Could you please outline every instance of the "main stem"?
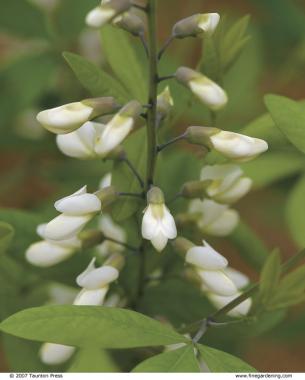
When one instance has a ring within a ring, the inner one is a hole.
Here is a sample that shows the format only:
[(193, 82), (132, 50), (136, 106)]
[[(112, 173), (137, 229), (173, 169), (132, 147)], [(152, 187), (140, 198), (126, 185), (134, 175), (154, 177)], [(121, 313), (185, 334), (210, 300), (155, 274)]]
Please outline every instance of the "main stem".
[(157, 50), (156, 27), (156, 0), (149, 0), (148, 7), (148, 27), (149, 67), (149, 96), (148, 103), (151, 107), (148, 109), (147, 116), (147, 164), (146, 187), (147, 191), (154, 182), (154, 176), (157, 153), (156, 150), (157, 141), (156, 136), (157, 112), (157, 98), (158, 76), (158, 63)]

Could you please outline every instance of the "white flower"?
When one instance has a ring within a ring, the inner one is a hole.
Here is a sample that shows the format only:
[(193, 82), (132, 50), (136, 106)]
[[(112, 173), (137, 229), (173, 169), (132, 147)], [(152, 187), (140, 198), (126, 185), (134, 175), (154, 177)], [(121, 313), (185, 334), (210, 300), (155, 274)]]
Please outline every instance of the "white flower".
[(106, 188), (107, 187), (111, 186), (112, 180), (112, 174), (110, 173), (108, 173), (104, 175), (99, 184), (99, 188), (102, 189)]
[(268, 146), (267, 142), (261, 139), (251, 137), (243, 135), (238, 133), (227, 131), (220, 131), (214, 134), (210, 137), (210, 141), (213, 148), (220, 153), (229, 158), (239, 162), (245, 162), (250, 160), (256, 157), (260, 154), (268, 150)]
[(70, 359), (74, 352), (75, 352), (75, 348), (70, 346), (58, 344), (50, 343), (44, 343), (41, 347), (40, 352), (39, 350), (39, 355), (42, 362), (48, 365), (59, 365)]
[[(126, 243), (126, 233), (123, 228), (119, 225), (115, 223), (109, 215), (106, 214), (101, 216), (99, 223), (100, 230), (101, 230), (105, 237), (115, 240), (122, 243)], [(102, 257), (109, 255), (111, 253), (122, 252), (124, 249), (123, 245), (117, 243), (109, 240), (105, 240), (102, 244), (97, 247), (99, 252)]]
[[(235, 294), (228, 296), (223, 296), (210, 292), (206, 293), (208, 298), (214, 306), (218, 309), (222, 308), (242, 294), (240, 290), (245, 287), (249, 284), (249, 278), (242, 273), (232, 268), (227, 267), (224, 271), (227, 276), (233, 281), (238, 290)], [(242, 317), (247, 315), (252, 305), (252, 301), (250, 297), (238, 305), (228, 313), (229, 316), (234, 317)]]
[(212, 110), (216, 111), (222, 108), (227, 104), (228, 98), (226, 92), (217, 84), (207, 77), (202, 74), (191, 69), (184, 67), (180, 67), (176, 73), (176, 77), (182, 84), (186, 86), (197, 96), (200, 101), (206, 105)]
[(225, 258), (212, 248), (207, 242), (203, 241), (203, 246), (194, 246), (187, 250), (185, 259), (187, 263), (195, 266), (196, 271), (201, 279), (203, 284), (203, 289), (216, 294), (226, 296), (232, 295), (236, 293), (237, 289), (234, 283), (225, 272), (228, 262)]
[(47, 224), (45, 231), (45, 235), (47, 239), (56, 240), (54, 241), (69, 239), (73, 237), (80, 232), (85, 225), (95, 216), (95, 214), (101, 211), (101, 201), (96, 195), (87, 193), (87, 189), (85, 185), (83, 188), (71, 195), (55, 202), (55, 206), (56, 210), (62, 213)]
[(118, 15), (129, 9), (131, 5), (129, 0), (103, 0), (99, 6), (90, 11), (86, 17), (86, 21), (87, 25), (95, 28), (99, 28), (109, 22)]
[(212, 35), (217, 27), (219, 23), (220, 19), (220, 15), (217, 13), (209, 13), (205, 14), (200, 14), (199, 16), (198, 23), (198, 27), (204, 32), (208, 34), (208, 35)]
[(111, 113), (118, 108), (118, 106), (113, 97), (103, 97), (99, 98), (87, 99), (80, 102), (75, 102), (40, 112), (37, 116), (37, 120), (48, 130), (57, 134), (64, 134), (69, 133), (79, 128), (88, 121), (94, 118), (102, 115)]
[(130, 132), (134, 126), (136, 117), (140, 115), (142, 107), (139, 102), (135, 101), (131, 101), (120, 110), (110, 121), (105, 127), (101, 134), (98, 136), (97, 141), (95, 146), (95, 150), (98, 155), (104, 157), (121, 143), (127, 136)]
[(209, 183), (206, 188), (206, 192), (209, 197), (221, 203), (231, 203), (235, 202), (248, 193), (252, 185), (252, 180), (249, 178), (243, 176), (243, 171), (239, 166), (235, 165), (225, 164), (227, 165), (209, 165), (204, 167), (201, 172), (200, 179)]
[(226, 205), (219, 204), (211, 200), (207, 199), (203, 201), (197, 199), (190, 202), (189, 212), (196, 214), (199, 214), (200, 218), (198, 220), (198, 227), (204, 232), (210, 235), (217, 236), (226, 236), (233, 232), (239, 222), (239, 218), (238, 214), (235, 210), (231, 209)]
[(95, 151), (95, 144), (97, 139), (100, 131), (105, 127), (103, 124), (92, 122), (86, 122), (77, 130), (68, 134), (60, 135), (56, 136), (56, 141), (57, 145), (61, 152), (70, 157), (82, 159), (90, 159), (98, 157)]
[(162, 120), (167, 117), (168, 114), (170, 110), (174, 105), (174, 101), (171, 95), (170, 89), (168, 85), (158, 96), (157, 99), (157, 107), (158, 117)]
[(155, 187), (153, 187), (147, 194), (148, 205), (144, 212), (142, 223), (142, 235), (144, 239), (150, 240), (152, 244), (158, 251), (162, 251), (165, 247), (167, 243), (168, 239), (175, 239), (177, 235), (177, 231), (174, 219), (170, 212), (164, 203), (164, 198), (163, 194), (161, 190)]
[(220, 270), (226, 268), (228, 264), (226, 258), (221, 255), (216, 251), (205, 241), (203, 241), (203, 246), (195, 246), (189, 249), (187, 253), (185, 258), (186, 262), (204, 270)]
[(61, 106), (48, 110), (40, 112), (37, 116), (37, 120), (48, 130), (54, 133), (61, 133), (63, 134), (68, 133), (78, 128), (90, 119), (93, 112), (93, 107), (86, 105), (81, 102), (75, 102), (65, 105)]
[(76, 250), (81, 247), (81, 241), (77, 237), (73, 237), (69, 239), (65, 240), (55, 241), (46, 239), (45, 228), (46, 230), (46, 224), (38, 225), (37, 231), (38, 235), (45, 240), (34, 243), (30, 245), (26, 252), (26, 257), (27, 261), (33, 265), (41, 267), (47, 267), (55, 265), (65, 260), (74, 254)]
[(106, 286), (117, 279), (119, 275), (119, 270), (109, 265), (104, 265), (99, 268), (95, 268), (95, 257), (89, 264), (85, 271), (77, 277), (76, 281), (79, 286), (88, 290), (94, 290), (102, 288)]

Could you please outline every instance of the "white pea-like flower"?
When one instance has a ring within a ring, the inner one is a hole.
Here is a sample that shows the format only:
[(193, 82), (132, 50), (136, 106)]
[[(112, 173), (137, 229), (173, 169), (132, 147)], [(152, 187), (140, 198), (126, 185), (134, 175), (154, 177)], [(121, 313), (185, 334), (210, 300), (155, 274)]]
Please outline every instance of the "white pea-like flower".
[(115, 17), (128, 10), (131, 6), (131, 2), (128, 0), (102, 0), (100, 5), (95, 8), (88, 13), (86, 17), (86, 22), (89, 27), (99, 28), (112, 21)]
[(237, 290), (236, 286), (229, 276), (225, 273), (225, 269), (228, 265), (228, 261), (210, 246), (207, 242), (203, 241), (203, 246), (194, 246), (189, 249), (188, 250), (185, 257), (186, 262), (194, 266), (195, 266), (197, 274), (198, 274), (202, 281), (204, 289), (208, 289), (209, 292), (224, 296), (229, 296), (235, 294)]
[(112, 180), (112, 174), (109, 172), (104, 175), (100, 181), (99, 186), (100, 189), (103, 189), (107, 187), (111, 186)]
[(64, 134), (72, 132), (80, 127), (85, 123), (97, 117), (114, 112), (118, 107), (118, 106), (113, 97), (106, 97), (102, 98), (98, 98), (88, 99), (78, 102), (71, 103), (47, 110), (41, 111), (37, 116), (38, 122), (46, 129), (56, 134)]
[(176, 73), (176, 77), (179, 82), (190, 89), (197, 98), (203, 103), (208, 106), (211, 110), (216, 111), (224, 107), (228, 103), (228, 98), (226, 92), (216, 83), (204, 75), (198, 72), (186, 67), (180, 67)]
[(101, 200), (94, 194), (87, 193), (87, 187), (85, 186), (73, 194), (55, 202), (55, 207), (57, 211), (61, 212), (61, 214), (48, 223), (45, 228), (45, 235), (47, 239), (54, 240), (56, 241), (70, 239), (79, 233), (82, 229), (95, 215), (101, 211)]
[(96, 142), (95, 147), (95, 151), (97, 155), (104, 157), (110, 152), (114, 149), (126, 138), (133, 128), (135, 123), (136, 118), (141, 114), (142, 107), (140, 103), (136, 101), (132, 101), (127, 104), (108, 122), (103, 130), (99, 135)]
[(262, 153), (268, 150), (268, 146), (267, 142), (261, 139), (251, 137), (241, 134), (229, 131), (220, 131), (210, 137), (210, 141), (213, 148), (217, 151), (222, 154), (226, 157), (239, 162), (245, 162), (250, 160), (256, 157)]
[(239, 216), (236, 210), (230, 209), (228, 205), (220, 204), (217, 203), (212, 200), (206, 199), (202, 201), (198, 199), (190, 201), (189, 212), (194, 214), (198, 214), (198, 218), (197, 223), (199, 228), (205, 233), (214, 236), (226, 236), (232, 233), (236, 227), (239, 221)]
[(37, 232), (40, 237), (45, 240), (34, 243), (30, 245), (26, 252), (26, 257), (27, 261), (33, 265), (40, 267), (49, 267), (57, 264), (67, 259), (73, 255), (81, 246), (81, 241), (75, 236), (65, 240), (56, 241), (47, 239), (45, 234), (46, 224), (42, 224), (37, 227)]
[[(234, 295), (226, 296), (221, 296), (210, 292), (206, 294), (211, 303), (218, 309), (222, 308), (242, 294), (240, 290), (247, 286), (249, 283), (249, 278), (242, 273), (232, 268), (228, 267), (225, 270), (225, 272), (234, 283), (238, 290)], [(242, 317), (246, 316), (249, 312), (252, 305), (252, 301), (250, 297), (238, 305), (228, 313), (229, 316), (234, 317)]]
[(168, 86), (158, 95), (157, 100), (157, 110), (159, 119), (162, 120), (166, 118), (170, 111), (170, 110), (174, 105), (174, 101), (171, 94), (169, 86)]
[(219, 23), (220, 19), (220, 15), (217, 13), (207, 13), (205, 14), (196, 14), (183, 19), (177, 22), (174, 26), (172, 31), (172, 35), (176, 38), (182, 38), (199, 35), (203, 33), (210, 36), (214, 33)]
[[(77, 277), (77, 283), (82, 289), (75, 298), (73, 304), (80, 306), (84, 305), (91, 306), (96, 306), (103, 305), (110, 283), (116, 280), (119, 275), (119, 269), (109, 263), (109, 265), (104, 265), (99, 268), (95, 268), (95, 257), (89, 264), (85, 271)], [(50, 343), (44, 343), (41, 348), (39, 354), (41, 361), (48, 365), (59, 365), (69, 360), (75, 351), (75, 347), (65, 345)]]
[(173, 217), (164, 202), (164, 197), (162, 191), (156, 187), (152, 187), (147, 194), (147, 199), (148, 205), (144, 212), (142, 223), (142, 235), (144, 239), (150, 240), (155, 249), (160, 252), (164, 249), (169, 239), (175, 239), (177, 236), (177, 231), (175, 221)]
[(105, 127), (103, 124), (98, 123), (89, 121), (84, 124), (77, 130), (67, 134), (56, 136), (56, 142), (58, 147), (62, 153), (70, 157), (82, 159), (93, 159), (98, 157), (95, 151), (95, 145), (99, 135)]
[(226, 203), (230, 204), (235, 202), (245, 195), (250, 191), (252, 184), (252, 180), (249, 178), (244, 176), (242, 169), (236, 165), (227, 164), (223, 165), (208, 165), (203, 168), (200, 175), (200, 179), (207, 182), (206, 190), (205, 190), (208, 196), (218, 202), (222, 203)]

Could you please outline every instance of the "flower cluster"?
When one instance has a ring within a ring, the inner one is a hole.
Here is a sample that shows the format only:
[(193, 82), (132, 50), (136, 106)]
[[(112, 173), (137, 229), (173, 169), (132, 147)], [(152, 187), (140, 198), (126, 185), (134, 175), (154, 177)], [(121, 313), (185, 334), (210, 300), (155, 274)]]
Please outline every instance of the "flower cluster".
[[(78, 276), (76, 280), (78, 286), (82, 288), (74, 300), (73, 305), (87, 305), (96, 306), (103, 305), (110, 284), (118, 279), (120, 270), (121, 270), (124, 263), (124, 258), (120, 255), (112, 255), (104, 264), (104, 265), (98, 268), (95, 267), (95, 259), (92, 260), (86, 270)], [(51, 343), (44, 343), (40, 350), (40, 358), (45, 364), (52, 365), (58, 365), (68, 360), (73, 355), (75, 348), (70, 346)]]
[[(239, 215), (231, 206), (250, 191), (252, 183), (238, 164), (253, 159), (269, 148), (265, 141), (214, 127), (200, 126), (189, 126), (184, 133), (167, 143), (158, 146), (156, 135), (159, 127), (169, 115), (174, 102), (168, 85), (158, 96), (157, 86), (163, 80), (157, 75), (153, 74), (150, 86), (154, 86), (148, 104), (141, 104), (135, 99), (122, 106), (113, 97), (103, 97), (83, 100), (40, 112), (36, 118), (44, 128), (56, 134), (56, 143), (61, 152), (69, 157), (88, 160), (101, 159), (116, 160), (127, 165), (139, 183), (140, 193), (127, 193), (113, 184), (110, 172), (102, 179), (99, 189), (93, 193), (88, 192), (86, 186), (55, 203), (55, 208), (60, 214), (48, 223), (38, 227), (38, 234), (43, 240), (31, 245), (26, 252), (26, 258), (33, 265), (45, 267), (57, 264), (67, 259), (77, 251), (95, 247), (94, 255), (104, 261), (101, 267), (95, 269), (95, 258), (77, 279), (77, 283), (82, 289), (74, 301), (74, 305), (103, 305), (110, 284), (118, 279), (119, 271), (123, 268), (125, 248), (141, 255), (148, 246), (146, 239), (159, 252), (164, 251), (170, 240), (173, 248), (182, 253), (187, 264), (192, 268), (200, 282), (200, 288), (217, 308), (222, 307), (238, 296), (249, 281), (243, 274), (229, 267), (227, 259), (216, 251), (204, 240), (202, 246), (197, 246), (179, 235), (185, 232), (183, 224), (191, 222), (200, 235), (225, 236), (231, 233), (239, 222)], [(177, 196), (190, 200), (184, 213), (173, 215), (167, 206), (164, 193), (156, 184), (154, 173), (158, 154), (167, 146), (182, 139), (191, 144), (202, 146), (205, 150), (217, 152), (222, 156), (221, 164), (206, 165), (202, 168), (199, 180), (185, 183)], [(99, 28), (108, 23), (121, 28), (140, 38), (154, 66), (172, 40), (194, 36), (210, 36), (216, 32), (220, 17), (217, 13), (197, 14), (181, 20), (174, 25), (171, 36), (157, 56), (151, 58), (145, 39), (145, 22), (134, 12), (135, 4), (130, 0), (103, 0), (99, 6), (88, 13), (86, 21), (89, 26)], [(225, 89), (202, 73), (187, 67), (179, 67), (175, 73), (163, 79), (173, 79), (188, 89), (214, 115), (229, 102)], [(140, 247), (129, 246), (127, 233), (113, 218), (110, 205), (125, 196), (130, 196), (138, 199), (141, 218)], [(147, 124), (147, 137), (153, 136), (152, 141), (148, 141), (147, 167), (146, 180), (136, 169), (121, 145), (136, 126), (140, 128)], [(41, 350), (41, 358), (46, 364), (57, 364), (67, 359), (75, 352), (73, 347), (46, 343)], [(245, 316), (251, 308), (251, 300), (246, 300), (231, 310), (230, 316)], [(86, 225), (96, 217), (100, 217), (95, 229), (83, 231)]]

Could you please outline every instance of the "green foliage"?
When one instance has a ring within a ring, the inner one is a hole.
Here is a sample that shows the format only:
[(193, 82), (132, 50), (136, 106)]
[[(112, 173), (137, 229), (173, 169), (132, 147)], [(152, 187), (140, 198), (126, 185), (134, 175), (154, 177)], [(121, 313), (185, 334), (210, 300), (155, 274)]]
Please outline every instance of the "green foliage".
[(129, 98), (128, 94), (122, 85), (114, 78), (103, 70), (99, 68), (94, 64), (87, 60), (81, 56), (73, 53), (66, 52), (62, 54), (66, 60), (78, 79), (84, 87), (90, 92), (92, 96), (114, 96), (118, 101), (123, 102), (127, 101)]
[(253, 267), (258, 270), (260, 270), (264, 263), (269, 253), (263, 242), (257, 237), (255, 233), (246, 223), (241, 221), (237, 227), (229, 237), (229, 238), (233, 243), (239, 250), (243, 258)]
[(12, 239), (14, 235), (14, 229), (10, 224), (0, 221), (0, 254), (4, 253), (7, 249), (10, 244)]
[(276, 292), (280, 277), (281, 271), (281, 263), (279, 251), (275, 249), (275, 251), (271, 253), (265, 263), (260, 276), (259, 293), (260, 298), (262, 303), (267, 305), (273, 297), (274, 292)]
[(28, 0), (11, 0), (7, 1), (5, 0), (1, 0), (0, 3), (1, 8), (0, 17), (0, 28), (1, 30), (20, 37), (33, 38), (47, 38), (48, 34), (46, 24), (46, 20), (42, 12), (34, 5)]
[[(132, 134), (123, 145), (129, 159), (140, 175), (144, 178), (146, 167), (146, 132), (144, 128), (141, 129)], [(122, 192), (135, 193), (141, 193), (142, 190), (137, 179), (132, 173), (125, 162), (115, 162), (112, 171), (112, 184)], [(120, 200), (113, 206), (112, 215), (116, 221), (124, 221), (130, 217), (138, 210), (142, 200), (127, 197), (124, 199)]]
[(305, 201), (304, 197), (305, 191), (305, 175), (298, 180), (298, 181), (293, 188), (290, 194), (287, 202), (286, 211), (288, 226), (293, 237), (296, 243), (301, 247), (305, 247), (305, 236), (304, 232), (305, 220)]
[(132, 372), (145, 373), (155, 373), (153, 372), (162, 373), (193, 373), (200, 372), (199, 366), (197, 360), (195, 356), (194, 349), (193, 345), (185, 345), (187, 346), (178, 349), (160, 354), (146, 360), (138, 365)]
[(200, 70), (210, 78), (221, 82), (224, 74), (236, 60), (250, 37), (245, 34), (249, 23), (250, 18), (247, 14), (232, 25), (228, 26), (225, 20), (222, 20), (214, 35), (205, 37), (203, 41), (203, 53), (200, 65)]
[(119, 372), (118, 368), (112, 359), (110, 355), (106, 350), (102, 350), (98, 348), (91, 348), (90, 347), (86, 348), (80, 349), (73, 361), (72, 365), (70, 367), (67, 372), (80, 373), (84, 372), (88, 373), (103, 373), (107, 372), (108, 373)]
[(258, 372), (254, 368), (249, 365), (238, 358), (222, 351), (217, 350), (213, 348), (202, 345), (198, 345), (199, 351), (204, 362), (207, 366), (211, 372), (244, 372), (248, 373), (251, 372)]
[(269, 186), (276, 182), (293, 176), (302, 171), (304, 167), (305, 162), (304, 157), (300, 154), (296, 152), (288, 152), (284, 155), (279, 152), (272, 152), (264, 154), (253, 161), (248, 162), (242, 165), (242, 167), (246, 175), (252, 179), (255, 188), (260, 188)]
[[(166, 345), (189, 341), (170, 328), (154, 320), (139, 313), (124, 309), (95, 306), (72, 306), (49, 306), (27, 309), (20, 312), (8, 318), (0, 324), (0, 330), (13, 335), (27, 339), (63, 344), (80, 347), (128, 348)], [(94, 328), (89, 328), (89, 326), (94, 326)]]
[(265, 98), (265, 103), (268, 109), (275, 124), (293, 145), (303, 153), (305, 153), (305, 106), (297, 102), (282, 96), (272, 95), (266, 95)]
[(145, 102), (147, 97), (147, 91), (146, 78), (144, 75), (142, 66), (130, 41), (126, 32), (111, 26), (107, 26), (103, 28), (101, 33), (103, 50), (110, 66), (116, 76), (125, 86), (130, 93), (132, 97), (142, 102)]

